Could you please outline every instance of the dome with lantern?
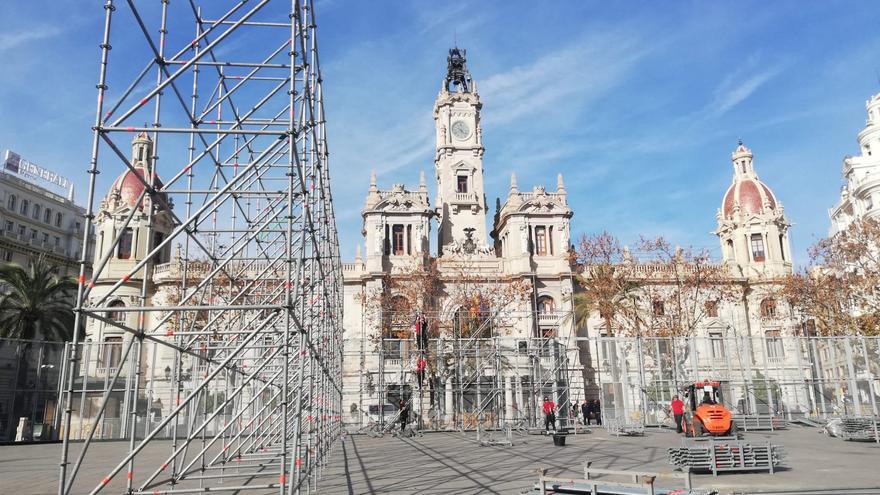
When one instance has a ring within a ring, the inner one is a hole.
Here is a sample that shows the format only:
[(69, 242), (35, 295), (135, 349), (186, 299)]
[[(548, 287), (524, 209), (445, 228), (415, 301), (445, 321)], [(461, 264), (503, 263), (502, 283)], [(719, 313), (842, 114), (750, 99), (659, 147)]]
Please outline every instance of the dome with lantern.
[[(155, 188), (160, 188), (163, 184), (152, 169), (151, 162), (153, 141), (146, 132), (139, 132), (132, 141), (132, 156), (130, 160), (133, 169), (126, 167), (125, 171), (116, 178), (112, 184), (105, 199), (105, 205), (112, 210), (122, 207), (137, 207), (142, 211), (150, 196), (146, 193), (138, 205), (139, 199), (146, 188), (146, 183), (152, 183)], [(163, 199), (167, 201), (167, 196), (162, 194)]]
[(774, 212), (780, 204), (769, 187), (757, 178), (753, 166), (753, 152), (740, 141), (738, 146), (732, 154), (732, 161), (734, 168), (733, 182), (727, 190), (723, 198), (721, 209), (721, 213), (725, 219), (732, 219), (738, 215), (745, 216)]

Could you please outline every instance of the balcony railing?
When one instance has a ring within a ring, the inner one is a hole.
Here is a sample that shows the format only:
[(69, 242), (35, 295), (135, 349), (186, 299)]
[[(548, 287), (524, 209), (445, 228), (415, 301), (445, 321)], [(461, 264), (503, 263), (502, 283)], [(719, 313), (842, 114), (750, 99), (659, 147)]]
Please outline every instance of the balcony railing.
[(471, 193), (455, 193), (454, 204), (468, 204), (477, 203), (477, 198), (475, 194)]
[(539, 325), (553, 325), (557, 324), (562, 317), (564, 313), (560, 312), (554, 310), (555, 311), (544, 312), (540, 312), (537, 316)]

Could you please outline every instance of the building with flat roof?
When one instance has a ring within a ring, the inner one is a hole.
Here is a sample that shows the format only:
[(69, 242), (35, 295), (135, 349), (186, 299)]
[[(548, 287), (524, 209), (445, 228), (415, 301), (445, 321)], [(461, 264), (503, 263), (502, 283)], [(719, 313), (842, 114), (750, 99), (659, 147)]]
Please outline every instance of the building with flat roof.
[[(0, 170), (0, 261), (17, 263), (25, 267), (30, 257), (43, 254), (60, 268), (59, 275), (73, 276), (78, 273), (78, 261), (82, 252), (85, 209), (73, 201), (73, 190), (68, 180), (24, 160), (14, 152), (7, 151)], [(91, 232), (88, 236), (89, 250), (86, 259), (91, 262), (95, 235)], [(67, 187), (69, 192), (66, 197), (55, 190), (54, 186)]]

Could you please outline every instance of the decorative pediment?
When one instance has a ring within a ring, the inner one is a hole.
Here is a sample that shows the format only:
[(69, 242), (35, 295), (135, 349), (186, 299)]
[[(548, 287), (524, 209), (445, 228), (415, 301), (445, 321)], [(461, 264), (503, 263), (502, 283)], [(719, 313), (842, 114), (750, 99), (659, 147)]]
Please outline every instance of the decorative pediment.
[(406, 190), (402, 184), (396, 184), (388, 191), (379, 192), (382, 198), (380, 202), (376, 205), (375, 209), (387, 211), (423, 211), (430, 208), (425, 193), (415, 193)]
[(469, 173), (475, 173), (477, 169), (476, 166), (471, 163), (464, 161), (460, 161), (451, 167), (455, 172), (461, 171), (465, 171)]
[(557, 193), (547, 193), (543, 186), (536, 186), (531, 194), (526, 195), (525, 200), (517, 211), (535, 213), (564, 212), (568, 210), (562, 200)]

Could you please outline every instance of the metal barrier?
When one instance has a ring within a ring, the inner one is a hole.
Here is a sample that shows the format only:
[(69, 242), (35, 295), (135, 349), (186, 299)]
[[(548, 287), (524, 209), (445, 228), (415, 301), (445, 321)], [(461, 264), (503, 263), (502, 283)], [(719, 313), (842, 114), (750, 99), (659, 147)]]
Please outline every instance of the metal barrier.
[[(524, 493), (531, 494), (551, 494), (558, 493), (604, 495), (713, 495), (718, 492), (714, 490), (695, 490), (692, 486), (690, 471), (678, 472), (648, 472), (628, 470), (624, 471), (592, 468), (590, 462), (584, 462), (584, 480), (551, 478), (546, 476), (547, 469), (538, 469), (538, 481), (534, 486), (532, 490)], [(672, 480), (683, 487), (661, 487), (656, 485), (659, 480), (666, 481)], [(600, 479), (595, 479), (596, 476), (622, 478), (628, 478), (632, 481), (623, 481)]]

